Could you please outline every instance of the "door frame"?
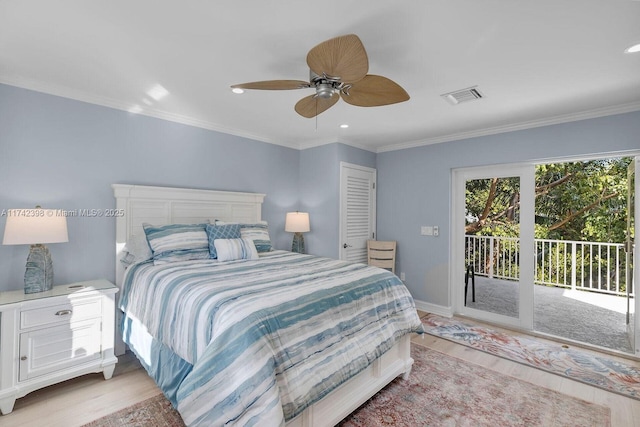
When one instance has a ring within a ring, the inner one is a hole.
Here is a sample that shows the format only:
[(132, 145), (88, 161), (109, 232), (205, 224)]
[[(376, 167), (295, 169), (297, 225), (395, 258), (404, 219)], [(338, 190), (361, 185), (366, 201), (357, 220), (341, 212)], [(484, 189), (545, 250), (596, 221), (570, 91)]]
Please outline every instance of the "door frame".
[[(452, 170), (452, 199), (450, 235), (451, 234), (449, 279), (451, 284), (450, 289), (450, 301), (454, 313), (463, 315), (490, 322), (529, 330), (533, 330), (534, 254), (534, 216), (535, 182), (535, 163), (520, 163), (515, 164), (457, 168)], [(519, 297), (519, 314), (517, 318), (497, 314), (471, 308), (464, 305), (464, 266), (461, 262), (464, 258), (464, 232), (466, 183), (468, 180), (501, 177), (520, 177), (520, 251), (519, 268), (520, 274)]]
[[(635, 268), (633, 269), (634, 291), (634, 300), (633, 333), (634, 337), (633, 342), (633, 355), (640, 358), (640, 294), (638, 294), (637, 290), (640, 283), (640, 252), (636, 244), (636, 247), (633, 253), (633, 259), (632, 261)], [(634, 170), (635, 175), (634, 180), (634, 246), (638, 241), (637, 237), (638, 227), (638, 218), (640, 218), (640, 185), (638, 185), (638, 177), (640, 173), (640, 152), (630, 156), (635, 158), (633, 161), (635, 165)]]
[(345, 212), (344, 199), (344, 188), (346, 176), (346, 169), (353, 169), (372, 174), (374, 186), (372, 190), (370, 210), (371, 208), (371, 225), (374, 236), (377, 236), (377, 217), (376, 219), (377, 201), (376, 197), (377, 191), (377, 170), (374, 168), (368, 167), (341, 161), (340, 166), (339, 193), (339, 220), (338, 249), (339, 259), (344, 260), (345, 258), (345, 250), (342, 246), (346, 240), (346, 231), (344, 225)]

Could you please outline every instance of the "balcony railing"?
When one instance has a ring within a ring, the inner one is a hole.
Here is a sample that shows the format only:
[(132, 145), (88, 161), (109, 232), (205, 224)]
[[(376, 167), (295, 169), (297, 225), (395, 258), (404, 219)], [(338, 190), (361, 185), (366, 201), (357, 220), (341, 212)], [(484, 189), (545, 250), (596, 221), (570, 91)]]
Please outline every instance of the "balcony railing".
[[(624, 244), (559, 240), (535, 239), (535, 257), (534, 284), (546, 285), (625, 296), (627, 283), (626, 272), (628, 264)], [(465, 254), (467, 265), (472, 265), (476, 275), (508, 280), (519, 280), (519, 239), (508, 237), (466, 235)], [(633, 282), (629, 291), (633, 295)], [(634, 257), (630, 254), (630, 261)]]

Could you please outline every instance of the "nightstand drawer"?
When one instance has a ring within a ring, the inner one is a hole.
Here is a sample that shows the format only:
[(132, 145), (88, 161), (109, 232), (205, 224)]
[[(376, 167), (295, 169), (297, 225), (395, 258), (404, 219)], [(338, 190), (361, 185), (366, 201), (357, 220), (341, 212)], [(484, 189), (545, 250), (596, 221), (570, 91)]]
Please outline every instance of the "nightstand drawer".
[(25, 329), (38, 326), (51, 325), (100, 317), (102, 313), (101, 309), (102, 305), (100, 299), (86, 299), (82, 300), (75, 300), (56, 305), (21, 311), (20, 316), (20, 329)]

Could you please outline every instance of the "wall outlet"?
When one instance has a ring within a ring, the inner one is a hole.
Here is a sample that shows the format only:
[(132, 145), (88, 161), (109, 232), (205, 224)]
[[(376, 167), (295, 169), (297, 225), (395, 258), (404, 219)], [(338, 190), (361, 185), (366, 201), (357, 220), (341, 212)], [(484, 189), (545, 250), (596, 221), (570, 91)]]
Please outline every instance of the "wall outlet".
[(403, 281), (405, 281), (405, 274), (406, 273), (402, 272), (400, 274), (400, 279)]
[(438, 226), (434, 226), (433, 229), (433, 235), (435, 236), (439, 236), (439, 228)]

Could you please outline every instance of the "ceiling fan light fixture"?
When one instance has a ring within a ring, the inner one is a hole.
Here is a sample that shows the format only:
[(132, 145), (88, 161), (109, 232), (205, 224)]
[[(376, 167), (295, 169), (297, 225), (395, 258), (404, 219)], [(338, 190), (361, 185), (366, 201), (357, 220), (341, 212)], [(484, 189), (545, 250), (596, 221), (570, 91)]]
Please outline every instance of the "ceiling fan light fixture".
[(233, 87), (232, 92), (236, 94), (240, 94), (244, 93), (244, 90), (240, 88), (234, 88)]
[(317, 85), (316, 89), (316, 93), (319, 98), (327, 99), (331, 98), (334, 94), (334, 89), (332, 85), (328, 83), (321, 83)]

